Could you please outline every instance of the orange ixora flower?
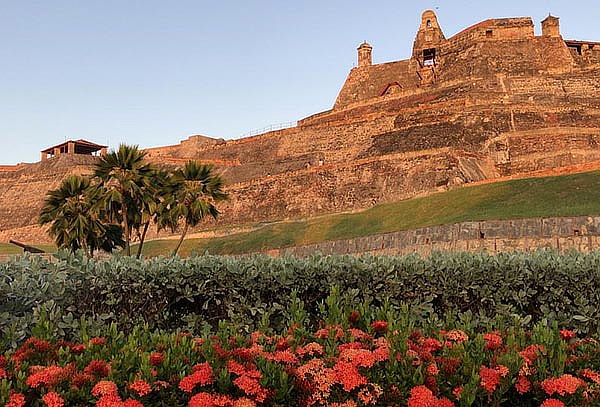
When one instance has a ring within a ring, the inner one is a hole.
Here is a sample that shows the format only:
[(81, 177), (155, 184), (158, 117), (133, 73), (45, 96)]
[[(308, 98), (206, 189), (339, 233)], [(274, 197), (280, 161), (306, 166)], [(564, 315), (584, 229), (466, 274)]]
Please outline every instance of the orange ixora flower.
[(65, 403), (64, 399), (57, 393), (55, 392), (50, 392), (46, 394), (41, 398), (47, 407), (63, 407)]
[(468, 336), (464, 331), (460, 330), (452, 330), (448, 332), (447, 332), (445, 336), (449, 340), (459, 343), (461, 343), (469, 340)]
[(24, 407), (25, 405), (25, 398), (23, 394), (17, 393), (11, 393), (9, 397), (9, 399), (5, 407)]
[(103, 337), (98, 337), (94, 338), (91, 338), (88, 343), (89, 346), (95, 346), (93, 345), (100, 346), (106, 344), (106, 339)]
[(210, 365), (206, 362), (201, 364), (200, 364), (193, 367), (193, 373), (181, 379), (179, 384), (179, 388), (184, 391), (190, 393), (197, 384), (202, 386), (213, 383), (214, 379), (213, 375), (213, 371)]
[(560, 335), (563, 340), (568, 341), (576, 337), (576, 335), (574, 331), (564, 329), (560, 331)]
[(348, 362), (338, 361), (333, 367), (336, 377), (336, 382), (342, 385), (343, 389), (348, 392), (367, 383), (367, 378), (360, 374), (357, 368), (353, 364)]
[(483, 337), (485, 341), (485, 349), (488, 350), (495, 350), (499, 349), (502, 345), (503, 341), (502, 342), (502, 338), (498, 333), (494, 332), (495, 333), (487, 333), (483, 335)]
[(31, 370), (33, 372), (26, 380), (26, 384), (32, 388), (36, 388), (40, 386), (40, 385), (51, 386), (58, 384), (64, 377), (64, 368), (57, 366), (49, 366), (47, 367), (32, 367)]
[(96, 406), (97, 407), (123, 407), (123, 402), (119, 395), (115, 393), (111, 393), (113, 394), (108, 394), (104, 395), (97, 401)]
[(508, 370), (504, 365), (500, 365), (495, 368), (489, 368), (485, 366), (481, 366), (479, 374), (480, 376), (480, 386), (484, 389), (489, 393), (493, 393), (496, 389), (500, 382), (500, 379), (508, 374)]
[(144, 380), (140, 379), (135, 381), (129, 385), (129, 388), (137, 393), (139, 397), (142, 397), (148, 394), (152, 391), (151, 386)]
[(520, 394), (524, 394), (530, 391), (532, 386), (531, 387), (531, 383), (527, 377), (522, 375), (519, 375), (515, 384), (516, 391)]
[(352, 400), (348, 400), (348, 401), (337, 403), (329, 403), (328, 406), (331, 407), (355, 407), (358, 405)]
[(359, 400), (365, 405), (372, 405), (376, 404), (379, 398), (383, 393), (383, 392), (380, 386), (376, 384), (368, 384), (364, 386), (359, 390), (358, 395)]
[(113, 381), (104, 380), (97, 383), (93, 388), (91, 394), (96, 397), (114, 394), (118, 394), (118, 390), (117, 386)]
[(188, 407), (222, 407), (231, 405), (232, 401), (229, 397), (220, 395), (213, 395), (209, 393), (203, 392), (195, 395), (191, 397), (188, 403)]
[(153, 366), (158, 366), (162, 364), (165, 358), (164, 353), (154, 352), (152, 353), (151, 353), (149, 358), (150, 360), (150, 364)]
[(425, 386), (421, 385), (415, 387), (411, 389), (410, 394), (408, 401), (408, 407), (433, 407), (437, 400), (437, 398), (433, 395), (432, 391)]
[(378, 321), (373, 322), (371, 326), (374, 332), (383, 332), (387, 331), (388, 327), (388, 323), (385, 321), (378, 320)]
[(252, 400), (247, 398), (240, 398), (234, 401), (233, 402), (232, 407), (256, 407), (256, 403)]
[(261, 386), (258, 379), (245, 375), (237, 378), (232, 382), (247, 395), (254, 397), (257, 402), (262, 403), (266, 399), (268, 395), (268, 391)]
[(580, 386), (584, 384), (582, 380), (573, 376), (569, 374), (565, 374), (558, 378), (552, 378), (544, 380), (541, 384), (544, 391), (550, 396), (556, 393), (562, 396), (574, 394)]
[(555, 399), (547, 399), (542, 403), (540, 407), (566, 407), (564, 403), (562, 401)]
[(594, 382), (598, 385), (600, 385), (600, 374), (590, 369), (583, 369), (580, 373), (581, 376), (586, 378)]

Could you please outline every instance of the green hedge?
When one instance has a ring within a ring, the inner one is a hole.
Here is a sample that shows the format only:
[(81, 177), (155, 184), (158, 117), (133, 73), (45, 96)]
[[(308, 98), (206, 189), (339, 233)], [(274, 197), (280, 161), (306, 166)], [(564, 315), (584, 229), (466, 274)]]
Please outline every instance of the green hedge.
[(144, 261), (115, 256), (108, 261), (89, 260), (79, 256), (59, 255), (59, 262), (53, 263), (35, 258), (22, 258), (0, 265), (0, 332), (15, 343), (29, 335), (42, 314), (58, 326), (57, 336), (67, 338), (77, 334), (83, 321), (88, 329), (100, 329), (114, 321), (125, 331), (135, 324), (145, 323), (151, 328), (174, 328), (197, 329), (206, 324), (214, 326), (221, 320), (228, 320), (241, 330), (250, 331), (260, 324), (281, 330), (293, 307), (290, 302), (304, 303), (308, 319), (314, 323), (320, 319), (320, 307), (335, 285), (342, 294), (342, 304), (346, 309), (384, 305), (399, 309), (403, 305), (409, 306), (416, 322), (454, 318), (469, 321), (480, 328), (501, 320), (523, 325), (547, 321), (584, 333), (597, 332), (600, 319), (600, 253), (573, 253), (561, 255), (554, 252), (541, 251), (527, 254), (436, 254), (429, 258), (416, 256), (390, 257), (314, 256), (306, 259), (259, 256), (244, 258), (205, 256), (189, 258), (160, 258)]

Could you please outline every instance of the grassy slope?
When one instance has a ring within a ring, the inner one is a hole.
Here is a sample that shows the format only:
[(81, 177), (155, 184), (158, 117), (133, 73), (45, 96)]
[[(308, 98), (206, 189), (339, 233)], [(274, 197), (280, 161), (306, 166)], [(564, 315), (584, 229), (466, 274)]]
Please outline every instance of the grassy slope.
[[(12, 255), (13, 254), (22, 254), (23, 250), (17, 246), (7, 243), (0, 243), (0, 254)], [(56, 247), (51, 245), (32, 245), (35, 247), (46, 251), (47, 252), (52, 253), (56, 251)]]
[[(184, 242), (180, 254), (187, 255), (193, 252), (202, 253), (206, 251), (217, 254), (229, 254), (250, 252), (337, 239), (368, 235), (471, 220), (502, 219), (600, 214), (600, 171), (586, 173), (542, 178), (525, 179), (461, 188), (420, 198), (380, 205), (359, 213), (331, 215), (302, 221), (278, 223), (266, 226), (257, 231), (210, 239), (189, 239)], [(166, 254), (178, 243), (173, 240), (159, 240), (146, 243), (144, 251), (147, 256)]]

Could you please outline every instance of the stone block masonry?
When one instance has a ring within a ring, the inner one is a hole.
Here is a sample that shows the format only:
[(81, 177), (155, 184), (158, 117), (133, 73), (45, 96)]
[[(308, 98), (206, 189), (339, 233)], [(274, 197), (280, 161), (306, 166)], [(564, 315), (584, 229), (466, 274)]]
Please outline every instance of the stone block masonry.
[(427, 256), (434, 251), (450, 251), (454, 252), (475, 251), (484, 251), (490, 253), (517, 251), (532, 251), (543, 248), (565, 251), (576, 250), (587, 252), (600, 249), (600, 216), (582, 216), (578, 217), (546, 218), (466, 222), (449, 225), (433, 226), (419, 229), (348, 239), (324, 242), (310, 245), (271, 250), (265, 253), (274, 256), (289, 254), (302, 257), (317, 253), (328, 255), (350, 254), (354, 255), (371, 254), (400, 255), (414, 253)]

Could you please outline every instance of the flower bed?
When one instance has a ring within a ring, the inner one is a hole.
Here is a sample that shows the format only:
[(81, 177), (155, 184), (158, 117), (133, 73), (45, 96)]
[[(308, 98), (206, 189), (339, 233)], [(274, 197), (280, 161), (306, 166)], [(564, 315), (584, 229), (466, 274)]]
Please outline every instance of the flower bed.
[(600, 343), (594, 338), (579, 339), (572, 331), (535, 327), (532, 331), (508, 330), (475, 334), (467, 328), (444, 330), (417, 330), (397, 320), (368, 322), (354, 311), (339, 325), (327, 325), (315, 331), (308, 331), (294, 322), (281, 336), (257, 332), (244, 336), (222, 323), (216, 334), (206, 333), (199, 337), (184, 333), (157, 333), (138, 328), (126, 336), (118, 332), (114, 326), (103, 337), (87, 338), (79, 343), (53, 342), (31, 337), (17, 349), (0, 358), (0, 405), (11, 407), (33, 406), (172, 407), (329, 406), (333, 407), (374, 406), (442, 407), (459, 406), (596, 406), (600, 404)]

